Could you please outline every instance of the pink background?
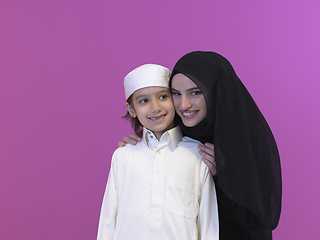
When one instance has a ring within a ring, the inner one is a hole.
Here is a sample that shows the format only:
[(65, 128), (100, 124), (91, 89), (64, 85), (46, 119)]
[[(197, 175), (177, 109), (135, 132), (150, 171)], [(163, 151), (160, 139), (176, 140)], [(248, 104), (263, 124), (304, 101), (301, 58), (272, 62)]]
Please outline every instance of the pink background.
[(110, 163), (110, 158), (123, 136), (132, 132), (128, 123), (120, 118), (125, 112), (125, 102), (123, 90), (123, 78), (130, 70), (144, 63), (159, 63), (172, 69), (175, 62), (184, 54), (193, 50), (209, 50), (218, 52), (230, 60), (237, 73), (249, 90), (269, 123), (277, 141), (282, 161), (283, 181), (283, 210), (278, 228), (274, 232), (274, 240), (318, 239), (320, 218), (319, 159), (320, 52), (319, 10), (320, 4), (319, 0), (274, 0), (264, 1), (200, 0), (196, 1), (182, 0), (141, 1), (63, 0), (40, 1), (32, 0), (0, 0), (0, 192), (0, 240), (84, 240), (95, 239), (101, 203)]

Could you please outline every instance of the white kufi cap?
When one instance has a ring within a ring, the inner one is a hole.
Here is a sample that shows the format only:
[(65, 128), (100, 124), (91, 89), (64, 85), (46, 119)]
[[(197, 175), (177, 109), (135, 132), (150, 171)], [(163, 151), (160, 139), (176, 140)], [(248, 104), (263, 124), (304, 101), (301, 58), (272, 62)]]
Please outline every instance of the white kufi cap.
[(128, 73), (124, 79), (124, 85), (126, 101), (136, 90), (143, 88), (148, 87), (164, 87), (169, 88), (168, 84), (169, 84), (170, 73), (171, 74), (170, 70), (165, 67), (155, 64), (145, 64), (133, 70), (129, 73)]

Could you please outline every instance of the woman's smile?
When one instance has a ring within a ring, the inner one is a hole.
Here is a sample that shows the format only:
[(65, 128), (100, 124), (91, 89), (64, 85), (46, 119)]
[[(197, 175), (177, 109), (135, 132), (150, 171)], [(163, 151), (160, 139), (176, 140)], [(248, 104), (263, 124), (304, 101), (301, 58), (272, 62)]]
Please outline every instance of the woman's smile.
[(199, 114), (199, 110), (194, 111), (190, 110), (186, 111), (180, 110), (181, 114), (182, 115), (186, 118), (190, 118), (188, 119), (195, 117), (197, 114), (198, 112)]

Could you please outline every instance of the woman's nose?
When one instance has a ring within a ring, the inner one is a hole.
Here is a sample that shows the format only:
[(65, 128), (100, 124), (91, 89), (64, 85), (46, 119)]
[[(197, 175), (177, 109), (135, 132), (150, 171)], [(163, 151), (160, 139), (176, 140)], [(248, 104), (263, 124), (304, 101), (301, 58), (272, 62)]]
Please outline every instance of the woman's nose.
[(180, 105), (182, 110), (186, 110), (191, 108), (192, 106), (190, 99), (186, 96), (182, 96), (181, 98), (181, 102)]

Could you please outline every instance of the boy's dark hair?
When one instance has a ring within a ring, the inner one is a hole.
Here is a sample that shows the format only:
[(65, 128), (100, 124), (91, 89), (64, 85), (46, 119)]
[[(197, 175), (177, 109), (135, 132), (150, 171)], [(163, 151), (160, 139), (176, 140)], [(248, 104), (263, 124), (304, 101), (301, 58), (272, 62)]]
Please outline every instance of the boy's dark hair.
[[(126, 114), (126, 115), (121, 118), (123, 118), (130, 121), (131, 123), (132, 128), (133, 128), (136, 135), (140, 137), (142, 137), (143, 131), (143, 127), (141, 123), (140, 122), (137, 117), (132, 117), (129, 112), (128, 110)], [(133, 107), (132, 99), (132, 95), (127, 99), (127, 103)]]

